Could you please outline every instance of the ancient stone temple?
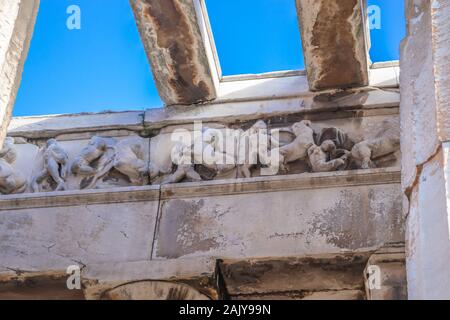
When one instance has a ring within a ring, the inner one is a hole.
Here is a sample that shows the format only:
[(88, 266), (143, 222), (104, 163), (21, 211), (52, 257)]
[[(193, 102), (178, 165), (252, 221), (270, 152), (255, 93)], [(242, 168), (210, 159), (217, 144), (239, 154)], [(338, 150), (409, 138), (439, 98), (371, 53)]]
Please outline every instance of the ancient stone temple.
[(407, 0), (407, 36), (402, 43), (400, 63), (371, 64), (364, 0), (296, 0), (307, 71), (248, 76), (221, 77), (205, 5), (202, 0), (130, 0), (138, 27), (164, 107), (145, 111), (10, 118), (39, 7), (39, 0), (0, 0), (0, 189), (0, 298), (53, 299), (402, 299), (450, 298), (449, 146), (450, 126), (449, 96), (450, 2), (442, 0)]

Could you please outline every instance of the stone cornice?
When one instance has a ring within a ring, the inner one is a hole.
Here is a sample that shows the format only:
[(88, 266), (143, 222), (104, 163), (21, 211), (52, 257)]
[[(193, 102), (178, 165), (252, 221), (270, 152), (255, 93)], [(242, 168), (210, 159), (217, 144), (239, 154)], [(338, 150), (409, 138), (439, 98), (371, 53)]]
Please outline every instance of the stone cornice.
[(191, 106), (158, 108), (145, 111), (112, 112), (13, 118), (8, 131), (8, 136), (36, 139), (54, 138), (59, 136), (72, 134), (79, 135), (115, 130), (143, 131), (158, 130), (171, 125), (189, 125), (195, 121), (212, 122), (227, 124), (249, 122), (261, 119), (277, 119), (281, 117), (292, 118), (301, 118), (308, 114), (308, 118), (329, 119), (364, 117), (369, 116), (398, 114), (399, 94), (396, 90), (368, 89), (358, 89), (349, 91), (332, 91), (313, 94), (309, 93), (302, 96), (283, 96), (246, 101), (230, 91), (229, 98), (225, 101)]
[(379, 169), (344, 171), (321, 173), (309, 173), (288, 175), (267, 177), (258, 177), (247, 179), (221, 180), (202, 182), (163, 185), (161, 189), (161, 200), (177, 198), (204, 197), (221, 196), (225, 195), (270, 192), (297, 190), (343, 187), (384, 184), (393, 184), (400, 183), (400, 168), (385, 168)]
[(159, 197), (159, 186), (146, 186), (144, 187), (129, 187), (105, 189), (83, 190), (75, 190), (58, 192), (38, 193), (29, 193), (12, 195), (0, 196), (0, 211), (7, 210), (14, 210), (36, 208), (78, 206), (102, 204), (131, 202), (148, 201), (157, 201)]
[(245, 179), (205, 181), (200, 182), (159, 185), (105, 189), (70, 191), (0, 196), (0, 211), (38, 208), (76, 206), (131, 202), (146, 201), (155, 201), (181, 198), (204, 197), (254, 193), (312, 189), (346, 187), (385, 184), (400, 184), (400, 168), (385, 168), (379, 169), (345, 171), (325, 173), (312, 173), (265, 177), (258, 177)]

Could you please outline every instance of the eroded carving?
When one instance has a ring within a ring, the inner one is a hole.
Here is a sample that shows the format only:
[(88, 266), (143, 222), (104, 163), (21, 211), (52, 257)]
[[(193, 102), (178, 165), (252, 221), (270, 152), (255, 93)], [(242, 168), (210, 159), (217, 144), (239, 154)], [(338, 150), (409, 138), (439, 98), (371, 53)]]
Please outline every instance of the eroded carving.
[(25, 192), (27, 188), (27, 181), (25, 177), (17, 170), (12, 165), (15, 161), (17, 157), (16, 151), (14, 147), (14, 142), (13, 138), (6, 138), (3, 146), (0, 152), (0, 193), (5, 194), (16, 194)]
[(340, 158), (329, 160), (331, 154), (336, 150), (336, 146), (334, 142), (330, 140), (326, 140), (319, 146), (315, 145), (315, 144), (308, 149), (308, 153), (309, 161), (311, 168), (313, 172), (324, 172), (335, 171), (340, 167), (346, 164), (345, 160)]
[(356, 163), (357, 167), (362, 169), (375, 168), (374, 160), (391, 154), (400, 149), (400, 136), (398, 130), (388, 122), (385, 121), (382, 128), (375, 138), (362, 141), (358, 143), (352, 148), (351, 152), (352, 160)]
[(54, 191), (59, 191), (66, 190), (66, 180), (68, 173), (68, 155), (66, 151), (61, 147), (55, 139), (48, 140), (45, 148), (43, 152), (43, 169), (39, 172), (33, 177), (30, 185), (32, 192), (41, 192), (39, 184), (43, 182), (45, 178), (51, 177), (57, 185)]
[(190, 163), (190, 159), (192, 152), (192, 146), (184, 145), (180, 143), (175, 145), (174, 149), (171, 154), (178, 154), (179, 162), (176, 169), (173, 173), (169, 174), (163, 179), (162, 184), (177, 183), (182, 181), (186, 178), (192, 181), (201, 181), (202, 179), (200, 175), (195, 170), (194, 165)]
[[(218, 179), (223, 179), (292, 173), (317, 172), (328, 172), (338, 170), (365, 169), (385, 165), (397, 160), (400, 144), (397, 124), (383, 122), (379, 133), (373, 137), (364, 132), (369, 137), (355, 144), (348, 134), (341, 129), (333, 127), (321, 127), (306, 120), (295, 123), (291, 126), (269, 129), (265, 121), (259, 120), (247, 130), (223, 127), (219, 129), (206, 127), (198, 131), (193, 142), (191, 131), (185, 130), (189, 139), (184, 142), (177, 142), (174, 147), (162, 148), (161, 168), (155, 165), (149, 160), (150, 152), (145, 146), (142, 138), (136, 136), (123, 139), (106, 138), (94, 136), (72, 161), (66, 152), (55, 139), (50, 139), (43, 150), (41, 157), (43, 163), (36, 174), (30, 178), (30, 191), (37, 192), (51, 190), (60, 191), (70, 189), (102, 188), (113, 186), (141, 186), (153, 183), (161, 184)], [(6, 194), (24, 192), (27, 188), (27, 181), (12, 165), (17, 156), (12, 138), (8, 138), (0, 154), (0, 192)], [(267, 169), (271, 169), (266, 174), (262, 171)]]
[[(264, 135), (268, 135), (268, 129), (267, 125), (264, 121), (260, 120), (257, 122), (241, 135), (240, 139), (239, 148), (239, 155), (241, 159), (242, 164), (238, 164), (238, 177), (243, 177), (248, 178), (252, 177), (251, 171), (259, 161), (267, 160), (267, 152), (262, 152), (261, 147), (262, 140), (260, 141)], [(277, 139), (276, 142), (272, 141), (272, 145), (279, 147), (279, 142)], [(267, 143), (271, 142), (265, 141)], [(270, 147), (270, 144), (267, 146)]]
[[(308, 120), (303, 120), (303, 121), (296, 123), (292, 126), (292, 130), (295, 135), (295, 139), (290, 143), (284, 146), (270, 150), (272, 154), (274, 152), (279, 153), (280, 170), (287, 172), (289, 171), (288, 163), (293, 162), (299, 160), (304, 160), (308, 156), (308, 152), (309, 148), (315, 144), (314, 139), (314, 132), (311, 126), (311, 122)], [(269, 159), (267, 159), (267, 163), (270, 163)]]
[(107, 174), (112, 169), (115, 151), (114, 146), (117, 142), (113, 139), (109, 139), (96, 136), (91, 138), (89, 143), (80, 153), (75, 159), (71, 167), (71, 173), (78, 175), (85, 176), (90, 178), (85, 188), (92, 188), (97, 182), (101, 178)]
[(145, 159), (145, 150), (141, 140), (137, 137), (127, 138), (118, 142), (114, 139), (110, 138), (104, 138), (95, 136), (76, 158), (73, 163), (71, 169), (72, 173), (84, 176), (86, 176), (88, 182), (84, 188), (92, 188), (96, 186), (97, 182), (103, 178), (114, 169), (128, 178), (131, 185), (139, 186), (140, 185), (145, 185), (149, 183), (160, 174), (160, 170), (156, 166)]
[(132, 185), (145, 185), (147, 184), (159, 175), (160, 171), (155, 165), (145, 159), (145, 150), (139, 138), (135, 137), (119, 141), (114, 147), (115, 152), (112, 167), (128, 177)]

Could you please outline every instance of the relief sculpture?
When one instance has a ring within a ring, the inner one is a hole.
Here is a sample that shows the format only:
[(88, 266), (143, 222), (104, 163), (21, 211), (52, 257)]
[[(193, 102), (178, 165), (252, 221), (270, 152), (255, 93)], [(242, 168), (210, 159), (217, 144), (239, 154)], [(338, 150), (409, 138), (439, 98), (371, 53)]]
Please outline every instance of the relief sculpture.
[(374, 161), (375, 160), (394, 153), (400, 149), (400, 137), (399, 130), (387, 122), (385, 120), (383, 127), (377, 135), (377, 136), (371, 139), (365, 140), (358, 143), (352, 148), (351, 153), (352, 158), (360, 169), (376, 168)]
[(313, 172), (324, 172), (335, 171), (340, 167), (346, 165), (346, 160), (339, 158), (329, 160), (330, 157), (336, 149), (336, 146), (334, 142), (330, 140), (326, 140), (319, 146), (315, 145), (315, 144), (308, 149), (308, 156), (310, 165)]
[(145, 160), (145, 151), (141, 141), (137, 138), (129, 138), (118, 142), (114, 147), (115, 153), (114, 152), (113, 168), (117, 170), (129, 178), (131, 185), (139, 186), (140, 185), (146, 185), (159, 175), (160, 171), (157, 167), (148, 161)]
[[(223, 126), (219, 129), (204, 127), (192, 142), (176, 142), (169, 148), (164, 146), (159, 150), (152, 150), (160, 153), (162, 159), (168, 159), (160, 163), (161, 168), (150, 161), (150, 151), (146, 146), (149, 141), (137, 136), (120, 139), (95, 136), (91, 138), (87, 145), (71, 157), (64, 148), (64, 144), (53, 139), (49, 139), (39, 155), (41, 163), (36, 174), (31, 175), (29, 185), (31, 192), (57, 191), (125, 186), (138, 186), (218, 179), (243, 178), (264, 175), (338, 171), (381, 167), (397, 161), (400, 145), (398, 125), (382, 122), (379, 132), (373, 135), (360, 134), (354, 142), (344, 130), (334, 127), (322, 127), (306, 119), (288, 126), (269, 129), (269, 125), (264, 121), (258, 120), (245, 130), (238, 128), (228, 128)], [(26, 191), (28, 187), (27, 179), (15, 167), (14, 163), (17, 157), (13, 138), (7, 138), (0, 152), (0, 192), (4, 194), (21, 193)], [(268, 174), (261, 172), (266, 168), (277, 168)], [(174, 157), (183, 160), (175, 162)]]
[(130, 185), (136, 186), (147, 185), (161, 173), (158, 168), (145, 159), (145, 151), (141, 141), (138, 137), (127, 138), (118, 142), (114, 139), (94, 136), (73, 162), (71, 169), (72, 173), (86, 177), (87, 184), (83, 187), (87, 189), (96, 187), (97, 182), (103, 178), (114, 169), (123, 175), (128, 178)]
[(16, 194), (25, 192), (27, 188), (27, 181), (25, 177), (17, 170), (13, 166), (14, 162), (16, 161), (17, 155), (16, 151), (14, 147), (14, 138), (6, 138), (5, 142), (0, 152), (0, 193), (5, 194)]
[(311, 126), (311, 122), (307, 120), (303, 120), (303, 121), (296, 123), (292, 126), (292, 131), (295, 135), (295, 139), (290, 143), (284, 146), (270, 150), (271, 153), (275, 152), (279, 153), (280, 165), (280, 170), (282, 171), (289, 172), (288, 162), (289, 163), (299, 160), (304, 160), (308, 156), (308, 152), (309, 148), (315, 144), (314, 139), (314, 132)]
[(31, 183), (31, 188), (32, 192), (40, 192), (39, 184), (43, 182), (45, 178), (51, 177), (57, 185), (54, 191), (61, 191), (66, 190), (66, 179), (68, 172), (68, 155), (66, 151), (61, 147), (55, 139), (51, 139), (47, 141), (45, 149), (43, 153), (43, 168), (37, 175), (33, 176)]

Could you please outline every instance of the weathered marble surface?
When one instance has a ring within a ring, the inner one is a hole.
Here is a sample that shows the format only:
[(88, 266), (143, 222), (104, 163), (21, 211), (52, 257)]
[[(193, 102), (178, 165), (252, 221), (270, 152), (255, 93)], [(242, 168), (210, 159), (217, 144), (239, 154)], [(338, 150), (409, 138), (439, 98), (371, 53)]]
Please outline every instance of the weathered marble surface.
[(109, 204), (88, 204), (80, 200), (78, 205), (38, 208), (30, 208), (11, 210), (0, 210), (0, 272), (15, 270), (40, 271), (55, 270), (64, 270), (70, 265), (85, 265), (94, 263), (145, 260), (150, 258), (151, 246), (158, 208), (158, 201), (136, 202), (128, 202)]
[(366, 36), (369, 32), (364, 16), (365, 8), (365, 1), (355, 0), (340, 1), (336, 0), (296, 0), (304, 55), (310, 90), (322, 90), (330, 88), (336, 88), (368, 85), (368, 72), (369, 68), (368, 43)]
[(164, 2), (157, 0), (130, 0), (141, 38), (147, 53), (157, 88), (161, 97), (167, 105), (181, 104), (188, 105), (212, 100), (216, 98), (216, 89), (208, 59), (206, 45), (200, 29), (199, 14), (194, 1), (184, 0), (168, 0)]
[(402, 44), (401, 53), (401, 102), (400, 115), (401, 119), (402, 169), (402, 187), (404, 194), (404, 213), (406, 217), (406, 234), (408, 289), (409, 299), (450, 299), (450, 232), (449, 217), (450, 213), (449, 202), (449, 134), (450, 130), (449, 99), (450, 95), (449, 60), (449, 38), (450, 4), (446, 1), (407, 0), (406, 3), (407, 35)]
[[(399, 151), (376, 165), (379, 169), (353, 170), (313, 173), (306, 164), (291, 162), (289, 175), (260, 176), (258, 165), (251, 168), (251, 178), (237, 178), (237, 170), (210, 177), (212, 181), (205, 181), (164, 184), (164, 178), (176, 169), (169, 160), (173, 144), (170, 134), (181, 128), (193, 131), (193, 120), (205, 120), (202, 125), (226, 132), (226, 128), (246, 132), (262, 118), (269, 128), (282, 128), (280, 144), (285, 145), (292, 141), (292, 125), (303, 120), (310, 120), (318, 144), (337, 132), (343, 132), (355, 143), (376, 138), (389, 122), (394, 128), (398, 126), (398, 92), (379, 91), (323, 94), (307, 98), (199, 106), (197, 110), (172, 108), (149, 111), (145, 113), (134, 112), (13, 119), (9, 135), (14, 138), (18, 156), (13, 166), (28, 177), (33, 177), (37, 169), (44, 168), (42, 151), (48, 139), (54, 138), (67, 153), (69, 168), (94, 136), (115, 140), (119, 146), (128, 139), (136, 139), (142, 142), (144, 157), (140, 160), (158, 166), (163, 174), (152, 181), (153, 185), (132, 186), (132, 181), (113, 169), (91, 189), (79, 187), (87, 185), (81, 177), (70, 174), (66, 179), (67, 190), (55, 192), (56, 186), (50, 177), (41, 184), (43, 192), (0, 196), (0, 233), (3, 237), (0, 245), (1, 273), (14, 277), (25, 269), (33, 272), (53, 270), (59, 274), (71, 263), (89, 267), (102, 265), (99, 272), (85, 273), (86, 297), (97, 298), (101, 292), (132, 281), (161, 280), (188, 285), (209, 297), (217, 298), (220, 293), (215, 292), (210, 269), (201, 274), (191, 271), (203, 270), (200, 264), (185, 262), (190, 259), (215, 261), (224, 258), (237, 259), (265, 257), (303, 256), (313, 254), (372, 251), (388, 242), (403, 240), (399, 170)], [(362, 298), (364, 293), (359, 288), (336, 292), (335, 298)], [(111, 262), (118, 266), (123, 264), (122, 276), (106, 274), (105, 269)], [(146, 275), (129, 271), (141, 266), (150, 273)], [(324, 293), (316, 292), (304, 298), (331, 297)], [(327, 134), (319, 135), (323, 128), (333, 128)], [(347, 152), (353, 148), (349, 143)], [(208, 171), (201, 174), (207, 178)]]
[[(31, 185), (33, 178), (37, 176), (45, 167), (44, 162), (45, 144), (38, 140), (37, 145), (28, 143), (16, 143), (14, 146), (17, 152), (17, 159), (13, 165), (14, 169), (20, 171), (28, 180)], [(71, 173), (71, 169), (81, 152), (89, 143), (90, 139), (82, 139), (80, 140), (70, 140), (58, 141), (58, 145), (67, 153), (68, 159), (66, 167), (67, 171), (67, 175), (65, 185), (65, 190), (78, 190), (87, 188), (92, 180), (89, 176)], [(115, 168), (111, 168), (106, 175), (102, 176), (95, 185), (90, 188), (113, 188), (119, 186), (127, 187), (135, 184), (126, 175)], [(113, 140), (117, 143), (127, 140), (132, 139), (138, 142), (142, 147), (143, 161), (148, 162), (149, 152), (149, 140), (135, 136), (119, 136), (112, 139), (108, 137), (109, 140)], [(39, 192), (45, 192), (54, 191), (56, 187), (54, 181), (50, 175), (39, 184)], [(25, 192), (31, 192), (32, 188), (28, 188)], [(122, 152), (125, 149), (121, 148)]]
[[(238, 122), (256, 121), (260, 119), (283, 118), (308, 115), (313, 120), (319, 118), (323, 119), (363, 117), (377, 115), (393, 115), (398, 114), (398, 106), (400, 102), (400, 95), (398, 89), (383, 90), (379, 89), (359, 89), (313, 93), (306, 91), (301, 94), (296, 93), (298, 85), (294, 83), (289, 91), (279, 96), (268, 95), (257, 100), (248, 99), (248, 95), (239, 96), (242, 91), (240, 87), (235, 88), (236, 92), (229, 92), (230, 97), (220, 101), (192, 106), (170, 107), (151, 109), (145, 111), (113, 112), (27, 117), (21, 117), (13, 118), (7, 132), (10, 136), (34, 139), (52, 138), (57, 137), (61, 139), (75, 139), (95, 131), (110, 131), (115, 130), (120, 135), (124, 130), (135, 131), (159, 130), (170, 125), (182, 125), (191, 124), (195, 121), (201, 121), (205, 123), (218, 122), (229, 125)], [(262, 79), (264, 83), (270, 83), (270, 79)]]
[(82, 270), (84, 293), (87, 299), (101, 299), (105, 292), (120, 285), (148, 280), (161, 280), (170, 283), (177, 283), (186, 284), (210, 298), (217, 299), (218, 297), (217, 287), (215, 282), (216, 268), (217, 261), (211, 257), (201, 257), (190, 259), (154, 260), (127, 262), (122, 262), (116, 263), (113, 271), (108, 263), (91, 264)]
[[(136, 132), (128, 130), (114, 130), (104, 131), (99, 134), (86, 132), (77, 138), (77, 133), (67, 134), (58, 139), (42, 139), (26, 142), (26, 138), (16, 137), (17, 163), (12, 164), (13, 168), (28, 179), (29, 188), (20, 192), (42, 192), (84, 189), (153, 184), (160, 184), (207, 180), (217, 180), (266, 175), (275, 175), (382, 167), (397, 167), (400, 161), (398, 120), (395, 115), (375, 114), (349, 120), (348, 118), (305, 120), (296, 117), (286, 118), (288, 123), (269, 120), (230, 125), (214, 122), (168, 126), (149, 137), (140, 137)], [(180, 165), (176, 160), (174, 151), (188, 159), (188, 165)], [(214, 159), (204, 156), (214, 153)], [(56, 145), (58, 152), (51, 151)], [(24, 159), (33, 159), (32, 164)], [(64, 160), (56, 159), (63, 155)]]
[[(13, 205), (18, 198), (13, 194), (0, 200), (0, 223), (2, 271), (11, 268), (29, 270), (65, 269), (69, 265), (79, 261), (84, 264), (118, 261), (134, 261), (150, 259), (174, 259), (184, 257), (226, 257), (231, 258), (250, 257), (300, 255), (348, 251), (370, 250), (386, 243), (402, 241), (403, 233), (398, 171), (390, 169), (376, 169), (351, 172), (339, 172), (244, 179), (189, 183), (163, 186), (160, 193), (157, 187), (151, 186), (131, 188), (125, 194), (123, 189), (73, 191), (64, 193), (20, 195), (19, 205)], [(157, 234), (152, 237), (158, 220)]]
[(0, 145), (2, 145), (10, 121), (15, 100), (20, 84), (22, 76), (22, 72), (28, 52), (40, 1), (38, 0), (8, 0), (0, 2)]
[(369, 253), (343, 254), (317, 255), (302, 257), (270, 258), (260, 258), (236, 260), (221, 260), (218, 266), (226, 286), (229, 297), (234, 300), (249, 300), (253, 299), (262, 300), (268, 299), (299, 300), (359, 300), (365, 298), (364, 289), (364, 284), (360, 276), (362, 274), (369, 255)]
[[(161, 217), (158, 225), (154, 250), (154, 258), (176, 259), (175, 258), (207, 255), (227, 257), (304, 255), (368, 249), (379, 246), (386, 242), (403, 241), (403, 220), (400, 213), (401, 203), (398, 181), (393, 180), (375, 183), (376, 176), (367, 177), (367, 185), (353, 186), (342, 181), (342, 173), (321, 173), (311, 180), (312, 185), (306, 189), (300, 190), (305, 181), (295, 184), (290, 176), (276, 179), (272, 182), (261, 180), (260, 184), (254, 183), (255, 193), (251, 193), (250, 185), (246, 186), (245, 182), (229, 184), (213, 182), (196, 187), (192, 184), (167, 186), (162, 189)], [(292, 191), (282, 187), (276, 192), (277, 180), (291, 186)], [(331, 181), (325, 180), (323, 185), (317, 179), (332, 174)], [(333, 179), (337, 185), (333, 186)]]

